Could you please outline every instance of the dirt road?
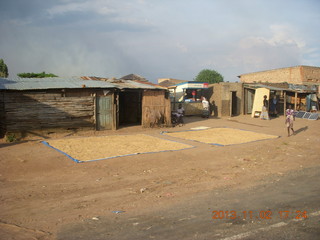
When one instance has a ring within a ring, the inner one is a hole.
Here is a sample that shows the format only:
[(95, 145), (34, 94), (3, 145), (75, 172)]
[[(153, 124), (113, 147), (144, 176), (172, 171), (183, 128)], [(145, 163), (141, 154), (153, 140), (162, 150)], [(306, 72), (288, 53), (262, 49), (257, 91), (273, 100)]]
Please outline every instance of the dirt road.
[(112, 216), (101, 216), (97, 219), (90, 219), (81, 222), (65, 225), (58, 233), (58, 240), (106, 240), (120, 240), (161, 239), (173, 240), (177, 239), (192, 240), (207, 240), (211, 239), (220, 240), (247, 240), (251, 239), (260, 240), (290, 240), (295, 239), (314, 240), (319, 238), (320, 230), (319, 222), (320, 218), (320, 187), (318, 183), (320, 179), (320, 167), (315, 167), (292, 172), (283, 176), (269, 176), (256, 186), (245, 189), (217, 189), (199, 194), (171, 206), (141, 215), (129, 216), (125, 213)]
[[(269, 176), (283, 176), (292, 171), (320, 165), (320, 121), (315, 121), (299, 119), (295, 122), (296, 135), (287, 138), (283, 117), (267, 121), (253, 119), (248, 116), (241, 116), (228, 119), (203, 119), (196, 117), (185, 118), (186, 125), (182, 127), (171, 129), (141, 129), (141, 127), (129, 127), (114, 131), (95, 132), (87, 131), (83, 132), (53, 133), (29, 137), (29, 141), (7, 144), (3, 140), (0, 144), (0, 185), (1, 189), (0, 234), (0, 239), (55, 239), (60, 229), (67, 224), (82, 222), (102, 216), (115, 216), (114, 211), (124, 211), (128, 216), (137, 214), (148, 213), (185, 201), (193, 196), (215, 189), (244, 189)], [(162, 131), (171, 130), (187, 130), (198, 126), (215, 127), (230, 127), (281, 136), (280, 138), (223, 147), (185, 140), (178, 141), (195, 146), (195, 148), (178, 151), (136, 155), (93, 162), (83, 163), (76, 163), (60, 153), (44, 145), (39, 141), (49, 138), (64, 138), (70, 135), (75, 136), (87, 136), (142, 133), (173, 140), (170, 136), (159, 135)]]

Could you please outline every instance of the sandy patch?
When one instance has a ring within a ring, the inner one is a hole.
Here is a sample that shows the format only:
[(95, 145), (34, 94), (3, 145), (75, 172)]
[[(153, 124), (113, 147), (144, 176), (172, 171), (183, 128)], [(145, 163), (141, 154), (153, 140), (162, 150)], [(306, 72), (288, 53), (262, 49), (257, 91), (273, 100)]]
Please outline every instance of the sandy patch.
[(147, 135), (141, 134), (134, 135), (116, 135), (112, 136), (90, 137), (66, 139), (50, 140), (44, 143), (62, 152), (77, 161), (90, 161), (110, 158), (135, 154), (180, 150), (193, 147), (192, 146)]
[(191, 131), (168, 132), (164, 134), (174, 137), (201, 142), (205, 143), (223, 145), (228, 145), (246, 143), (261, 140), (278, 138), (278, 136), (271, 135), (258, 133), (244, 130), (229, 128), (211, 128), (211, 129)]

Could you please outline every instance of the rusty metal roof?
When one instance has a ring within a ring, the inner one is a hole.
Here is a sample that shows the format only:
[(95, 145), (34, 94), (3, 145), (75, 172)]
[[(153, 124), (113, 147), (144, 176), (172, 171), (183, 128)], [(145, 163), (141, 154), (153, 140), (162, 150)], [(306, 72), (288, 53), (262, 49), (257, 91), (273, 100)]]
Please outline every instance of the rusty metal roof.
[(136, 80), (144, 82), (148, 82), (148, 80), (145, 80), (147, 79), (139, 75), (135, 74), (131, 74), (121, 77), (121, 79), (126, 80)]
[(148, 82), (142, 82), (127, 80), (118, 79), (112, 78), (86, 77), (71, 77), (63, 78), (65, 77), (42, 78), (23, 78), (17, 77), (12, 79), (4, 78), (0, 78), (0, 90), (30, 90), (53, 89), (57, 89), (68, 88), (72, 89), (79, 88), (106, 88), (129, 89), (166, 89), (162, 87)]
[(118, 79), (114, 78), (110, 78), (92, 77), (80, 77), (83, 79), (94, 80), (98, 81), (107, 82), (115, 85), (116, 88), (121, 89), (167, 89), (159, 85), (157, 85), (147, 81), (135, 80), (127, 80), (122, 78)]

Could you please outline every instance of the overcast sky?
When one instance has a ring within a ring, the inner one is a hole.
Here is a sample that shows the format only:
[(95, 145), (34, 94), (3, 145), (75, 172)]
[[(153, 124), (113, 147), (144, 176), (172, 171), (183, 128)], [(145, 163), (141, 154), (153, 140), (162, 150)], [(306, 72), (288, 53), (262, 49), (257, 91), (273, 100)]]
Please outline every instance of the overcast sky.
[(9, 69), (10, 77), (22, 72), (50, 72), (60, 76), (79, 76), (120, 77), (132, 73), (139, 74), (154, 82), (159, 78), (174, 78), (192, 81), (202, 69), (214, 69), (224, 76), (225, 81), (237, 81), (240, 74), (299, 65), (320, 66), (320, 0), (0, 0), (0, 58), (3, 58)]

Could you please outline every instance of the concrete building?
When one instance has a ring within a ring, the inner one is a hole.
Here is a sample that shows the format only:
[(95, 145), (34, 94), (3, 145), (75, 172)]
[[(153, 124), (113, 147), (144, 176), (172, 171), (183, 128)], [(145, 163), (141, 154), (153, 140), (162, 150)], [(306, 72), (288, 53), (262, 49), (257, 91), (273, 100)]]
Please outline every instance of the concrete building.
[(277, 83), (300, 84), (320, 84), (320, 67), (306, 66), (297, 66), (293, 67), (290, 67), (271, 70), (264, 71), (245, 74), (239, 76), (241, 83)]
[(212, 115), (216, 117), (229, 116), (235, 116), (243, 114), (243, 87), (243, 83), (237, 83), (219, 82), (221, 83), (210, 84), (209, 87), (210, 94), (211, 96), (209, 101), (211, 105)]

